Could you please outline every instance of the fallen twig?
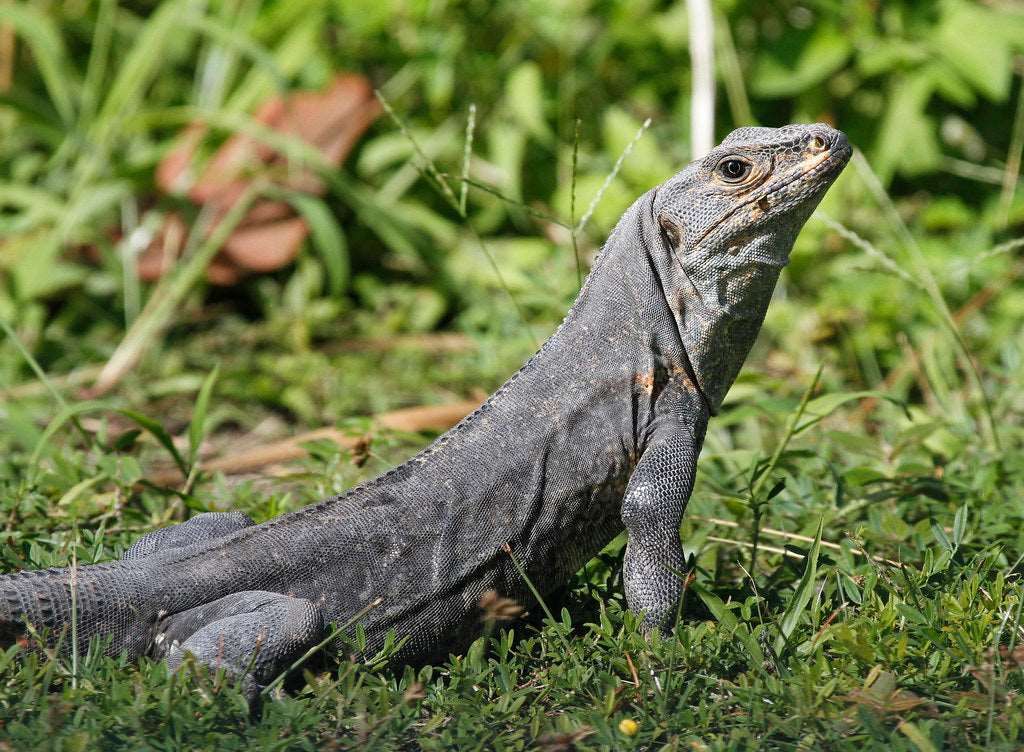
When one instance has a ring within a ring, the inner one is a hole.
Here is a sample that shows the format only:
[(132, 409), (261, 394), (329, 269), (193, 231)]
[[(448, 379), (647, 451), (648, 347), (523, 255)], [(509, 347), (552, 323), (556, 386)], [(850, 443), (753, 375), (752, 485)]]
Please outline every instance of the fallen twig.
[[(329, 440), (348, 450), (355, 447), (364, 439), (332, 427), (324, 427), (288, 438), (229, 455), (201, 462), (203, 471), (232, 475), (253, 472), (269, 465), (300, 459), (308, 454), (303, 445), (312, 441)], [(374, 418), (374, 425), (380, 428), (404, 432), (415, 432), (431, 430), (444, 430), (452, 426), (479, 406), (479, 401), (469, 400), (444, 405), (412, 407), (380, 414)], [(154, 484), (165, 486), (180, 483), (182, 479), (180, 472), (176, 467), (165, 467), (149, 473), (147, 479)]]
[[(815, 539), (809, 536), (776, 529), (761, 527), (760, 535), (785, 539), (808, 543), (813, 543)], [(733, 521), (718, 518), (695, 515), (689, 515), (687, 519), (694, 521), (732, 528), (741, 528), (740, 524)], [(895, 566), (900, 566), (899, 562), (868, 554), (861, 549), (851, 549), (851, 553), (868, 558), (878, 563), (883, 563)], [(753, 547), (752, 543), (708, 536), (707, 539), (716, 542), (746, 547)], [(765, 551), (772, 553), (782, 554), (802, 559), (803, 555), (777, 548), (760, 547)], [(840, 545), (833, 542), (822, 540), (819, 545), (834, 550), (843, 550)]]

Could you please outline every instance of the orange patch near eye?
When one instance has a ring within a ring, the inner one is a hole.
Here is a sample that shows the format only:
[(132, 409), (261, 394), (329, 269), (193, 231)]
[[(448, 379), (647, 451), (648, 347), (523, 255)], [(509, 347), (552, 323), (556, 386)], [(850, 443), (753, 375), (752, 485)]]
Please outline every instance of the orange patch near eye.
[(815, 153), (804, 157), (801, 163), (801, 172), (809, 171), (817, 166), (829, 157), (829, 152)]

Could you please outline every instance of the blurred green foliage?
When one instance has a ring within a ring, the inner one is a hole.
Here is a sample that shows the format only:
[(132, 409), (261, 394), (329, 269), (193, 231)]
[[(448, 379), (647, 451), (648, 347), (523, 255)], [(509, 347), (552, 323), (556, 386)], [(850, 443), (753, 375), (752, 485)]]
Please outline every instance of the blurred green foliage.
[[(0, 13), (17, 37), (13, 87), (0, 98), (0, 273), (0, 312), (34, 342), (56, 310), (88, 327), (97, 311), (82, 301), (100, 302), (113, 328), (137, 313), (129, 262), (175, 199), (157, 196), (152, 170), (186, 123), (201, 118), (222, 135), (249, 127), (249, 113), (276, 90), (321, 87), (338, 69), (364, 72), (381, 88), (431, 158), (455, 175), (460, 169), (464, 117), (471, 103), (479, 108), (471, 177), (502, 194), (569, 219), (572, 187), (570, 177), (576, 119), (580, 121), (576, 212), (589, 205), (613, 163), (647, 116), (654, 122), (604, 194), (589, 232), (596, 243), (633, 197), (677, 169), (688, 157), (689, 66), (685, 2), (383, 2), (308, 0), (285, 2), (171, 0), (159, 3), (82, 2), (5, 4)], [(719, 134), (739, 125), (826, 119), (845, 129), (896, 195), (942, 194), (923, 220), (951, 231), (971, 225), (972, 212), (995, 211), (1012, 122), (1013, 55), (1024, 49), (1024, 15), (1010, 4), (966, 2), (735, 2), (715, 3)], [(367, 279), (345, 290), (344, 268), (380, 280), (430, 287), (440, 299), (413, 318), (385, 317), (395, 329), (425, 330), (470, 305), (473, 291), (490, 285), (467, 267), (480, 265), (472, 250), (458, 251), (464, 233), (439, 198), (417, 179), (411, 144), (383, 118), (351, 161), (344, 181), (325, 201), (307, 198), (305, 215), (319, 218), (311, 243), (336, 262), (328, 272), (332, 295), (371, 309), (384, 305)], [(511, 266), (533, 269), (544, 251), (564, 253), (565, 238), (534, 221), (518, 206), (473, 188), (470, 220)], [(525, 308), (546, 317), (563, 307), (573, 290), (563, 286), (550, 308), (526, 300)], [(100, 268), (85, 266), (70, 253), (87, 244), (100, 248)], [(510, 242), (523, 235), (537, 237), (537, 243)]]

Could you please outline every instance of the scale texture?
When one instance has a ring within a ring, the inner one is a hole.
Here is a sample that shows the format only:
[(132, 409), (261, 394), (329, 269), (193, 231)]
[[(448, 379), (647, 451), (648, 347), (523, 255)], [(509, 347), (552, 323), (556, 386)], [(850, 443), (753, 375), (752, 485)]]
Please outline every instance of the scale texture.
[(671, 624), (681, 591), (682, 551), (678, 529), (691, 489), (708, 419), (718, 408), (756, 338), (774, 287), (799, 230), (851, 156), (844, 135), (823, 124), (735, 130), (717, 149), (636, 200), (613, 230), (565, 321), (539, 351), (475, 412), (406, 463), (355, 489), (257, 526), (241, 513), (206, 514), (145, 536), (119, 562), (0, 576), (0, 647), (34, 632), (69, 650), (72, 588), (76, 593), (78, 647), (103, 637), (111, 654), (164, 657), (175, 668), (187, 652), (238, 677), (253, 694), (339, 625), (357, 617), (367, 632), (369, 653), (380, 647), (390, 629), (406, 641), (397, 660), (431, 661), (462, 651), (481, 630), (481, 599), (497, 594), (529, 605), (534, 601), (516, 566), (521, 566), (543, 596), (555, 590), (624, 528), (628, 533), (623, 574), (628, 605), (653, 629)]

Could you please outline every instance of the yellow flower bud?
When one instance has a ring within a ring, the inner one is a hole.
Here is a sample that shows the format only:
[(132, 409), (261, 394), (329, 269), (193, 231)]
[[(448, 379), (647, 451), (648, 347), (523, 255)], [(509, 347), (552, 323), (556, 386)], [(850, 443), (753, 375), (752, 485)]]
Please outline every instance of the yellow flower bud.
[(634, 736), (637, 732), (639, 727), (636, 721), (630, 718), (625, 718), (618, 723), (618, 728), (621, 733), (627, 736)]

